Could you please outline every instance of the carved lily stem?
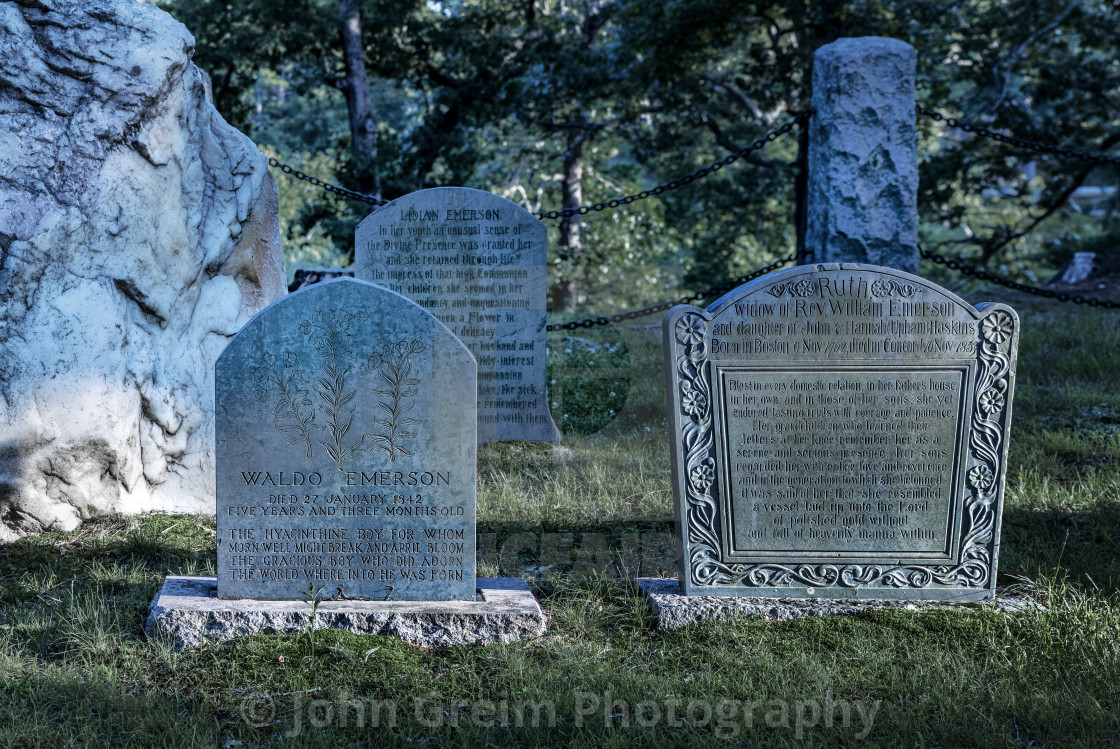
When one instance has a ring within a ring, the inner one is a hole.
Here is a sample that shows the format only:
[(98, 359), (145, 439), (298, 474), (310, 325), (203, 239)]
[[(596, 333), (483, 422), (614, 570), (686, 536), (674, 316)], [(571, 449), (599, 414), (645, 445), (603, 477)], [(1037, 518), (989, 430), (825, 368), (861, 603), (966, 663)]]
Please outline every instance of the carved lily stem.
[(299, 410), (296, 399), (299, 392), (293, 393), (288, 387), (282, 372), (277, 367), (273, 367), (268, 370), (271, 379), (276, 385), (280, 395), (281, 402), (291, 414), (294, 424), (283, 428), (278, 425), (277, 430), (282, 432), (296, 430), (306, 445), (306, 456), (309, 460), (312, 456), (312, 444), (310, 430), (307, 425), (313, 416), (306, 419), (300, 417)]

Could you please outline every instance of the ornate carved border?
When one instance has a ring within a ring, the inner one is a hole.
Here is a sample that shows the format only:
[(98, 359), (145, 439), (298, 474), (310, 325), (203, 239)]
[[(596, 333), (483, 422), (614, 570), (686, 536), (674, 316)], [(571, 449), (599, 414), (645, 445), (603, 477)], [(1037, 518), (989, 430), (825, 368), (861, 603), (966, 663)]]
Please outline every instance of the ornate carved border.
[[(971, 415), (965, 482), (970, 492), (964, 501), (960, 563), (953, 565), (781, 564), (724, 564), (720, 558), (720, 522), (712, 487), (716, 486), (715, 441), (712, 418), (712, 382), (707, 341), (707, 319), (697, 311), (679, 316), (673, 333), (681, 351), (674, 362), (679, 378), (680, 439), (684, 452), (684, 529), (687, 539), (686, 573), (693, 585), (711, 587), (775, 588), (802, 585), (818, 587), (920, 589), (939, 587), (982, 589), (989, 586), (992, 575), (998, 495), (1003, 471), (1004, 437), (1015, 320), (1009, 313), (998, 310), (979, 320), (977, 345), (978, 365)], [(883, 292), (913, 295), (912, 289), (896, 287)]]

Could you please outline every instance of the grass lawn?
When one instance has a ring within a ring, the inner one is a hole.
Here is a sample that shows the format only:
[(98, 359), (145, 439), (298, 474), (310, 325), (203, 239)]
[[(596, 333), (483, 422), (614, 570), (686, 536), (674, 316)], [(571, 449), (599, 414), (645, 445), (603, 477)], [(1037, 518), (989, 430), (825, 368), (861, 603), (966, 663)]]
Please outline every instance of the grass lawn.
[[(1045, 609), (1011, 616), (980, 605), (965, 611), (897, 611), (789, 622), (734, 621), (659, 633), (630, 576), (671, 571), (672, 505), (659, 330), (643, 328), (551, 338), (553, 394), (558, 421), (589, 432), (557, 448), (514, 441), (479, 448), (479, 573), (527, 574), (551, 622), (545, 637), (528, 643), (423, 650), (392, 639), (319, 630), (312, 644), (306, 636), (261, 636), (174, 654), (143, 635), (148, 605), (166, 574), (214, 574), (215, 518), (162, 515), (102, 518), (68, 534), (49, 534), (0, 547), (0, 746), (256, 746), (475, 745), (702, 746), (1099, 746), (1120, 744), (1120, 314), (995, 293), (1015, 306), (1023, 319), (999, 577), (1045, 605)], [(593, 366), (610, 368), (607, 377), (593, 377)]]

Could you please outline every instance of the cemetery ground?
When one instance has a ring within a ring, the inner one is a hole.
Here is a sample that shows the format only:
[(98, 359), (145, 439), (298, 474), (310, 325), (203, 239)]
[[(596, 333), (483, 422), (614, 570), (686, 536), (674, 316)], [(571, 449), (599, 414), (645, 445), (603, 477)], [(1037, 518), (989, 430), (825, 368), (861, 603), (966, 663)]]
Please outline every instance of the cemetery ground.
[[(618, 410), (617, 418), (598, 432), (566, 438), (562, 447), (520, 442), (493, 443), (479, 447), (479, 575), (527, 574), (550, 620), (548, 634), (532, 642), (422, 650), (391, 637), (360, 636), (323, 629), (291, 636), (265, 635), (174, 653), (143, 635), (148, 605), (167, 574), (214, 574), (215, 518), (183, 515), (118, 516), (0, 547), (0, 746), (164, 746), (559, 745), (630, 746), (704, 745), (849, 746), (1096, 746), (1120, 743), (1120, 326), (1115, 313), (996, 293), (1017, 309), (1023, 321), (998, 580), (1041, 605), (1012, 615), (978, 604), (960, 610), (888, 611), (783, 622), (736, 620), (661, 632), (632, 579), (616, 575), (619, 564), (632, 573), (638, 548), (647, 541), (640, 574), (674, 574), (669, 548), (658, 559), (648, 556), (672, 530), (672, 503), (659, 328), (638, 329), (630, 337), (629, 366), (636, 375), (622, 406), (618, 381), (567, 383), (563, 411), (587, 428), (604, 407)], [(575, 566), (554, 563), (568, 538), (603, 539), (612, 552)], [(552, 335), (553, 364), (563, 355), (580, 368), (611, 352)]]

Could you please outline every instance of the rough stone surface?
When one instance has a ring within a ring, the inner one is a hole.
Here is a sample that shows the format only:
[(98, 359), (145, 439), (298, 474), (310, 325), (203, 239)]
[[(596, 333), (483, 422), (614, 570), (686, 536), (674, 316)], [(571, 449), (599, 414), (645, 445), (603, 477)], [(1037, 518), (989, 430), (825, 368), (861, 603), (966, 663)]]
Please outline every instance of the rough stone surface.
[(968, 610), (989, 606), (1006, 613), (1019, 613), (1031, 608), (1044, 609), (1041, 605), (1023, 596), (999, 592), (992, 603), (937, 601), (907, 601), (876, 599), (849, 601), (823, 599), (813, 600), (793, 598), (783, 599), (737, 598), (722, 596), (686, 596), (681, 593), (680, 584), (676, 579), (652, 578), (639, 578), (638, 585), (649, 600), (660, 630), (674, 630), (693, 624), (724, 619), (742, 618), (784, 621), (810, 616), (849, 615), (884, 609), (927, 610), (933, 609)]
[(1073, 257), (1065, 267), (1048, 285), (1075, 285), (1083, 282), (1092, 277), (1098, 266), (1095, 252), (1076, 252)]
[(416, 191), (379, 208), (362, 221), (356, 231), (355, 277), (385, 286), (412, 299), (435, 315), (466, 343), (478, 362), (478, 442), (508, 439), (559, 442), (559, 433), (550, 417), (545, 379), (546, 357), (546, 283), (547, 233), (543, 224), (523, 208), (499, 196), (470, 188), (450, 187)]
[[(324, 601), (319, 605), (316, 627), (340, 629), (360, 634), (395, 635), (414, 645), (444, 647), (472, 643), (508, 642), (539, 637), (546, 632), (547, 620), (524, 580), (519, 578), (477, 578), (477, 593), (475, 601), (430, 602)], [(206, 641), (224, 642), (237, 637), (263, 633), (292, 633), (304, 631), (311, 621), (311, 607), (304, 601), (223, 600), (216, 598), (216, 577), (169, 576), (150, 606), (146, 629), (148, 636), (168, 643), (176, 650), (198, 646)]]
[(130, 0), (40, 1), (0, 4), (0, 231), (0, 489), (0, 541), (43, 529), (70, 529), (84, 519), (107, 511), (213, 511), (213, 363), (228, 340), (254, 313), (286, 292), (277, 225), (277, 197), (264, 157), (249, 140), (226, 124), (206, 100), (201, 73), (190, 61), (195, 42), (184, 27), (158, 8)]
[(476, 365), (466, 346), (430, 313), (409, 299), (376, 284), (342, 277), (292, 293), (261, 312), (241, 330), (223, 352), (216, 365), (217, 524), (219, 593), (222, 598), (297, 599), (310, 583), (325, 587), (326, 594), (375, 600), (466, 600), (474, 596), (476, 467), (475, 423)]
[(910, 45), (894, 39), (867, 37), (842, 39), (820, 48), (814, 57), (812, 105), (816, 112), (810, 121), (809, 182), (806, 247), (814, 262), (856, 262), (887, 266), (915, 274), (918, 268), (917, 235), (917, 135), (915, 127), (915, 82), (916, 52)]

